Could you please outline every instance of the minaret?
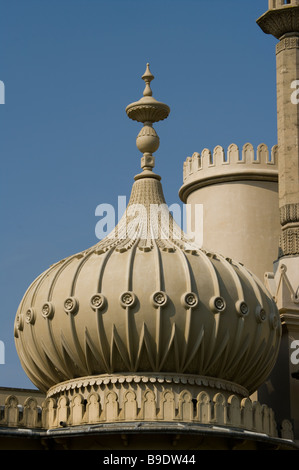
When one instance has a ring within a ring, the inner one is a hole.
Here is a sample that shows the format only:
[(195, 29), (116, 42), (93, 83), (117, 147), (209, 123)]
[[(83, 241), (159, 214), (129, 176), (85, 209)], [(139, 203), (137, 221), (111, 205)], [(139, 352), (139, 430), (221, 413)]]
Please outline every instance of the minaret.
[(269, 9), (257, 22), (264, 32), (272, 35), (279, 40), (276, 46), (277, 70), (277, 121), (279, 156), (279, 199), (281, 230), (280, 249), (280, 256), (299, 255), (299, 112), (298, 101), (299, 69), (299, 0), (269, 0)]
[[(276, 46), (277, 84), (277, 110), (279, 205), (281, 230), (279, 246), (279, 258), (274, 264), (274, 273), (266, 273), (266, 283), (276, 299), (282, 320), (283, 330), (282, 347), (277, 366), (271, 378), (272, 385), (280, 391), (277, 395), (280, 403), (277, 407), (278, 411), (288, 412), (293, 421), (296, 438), (299, 439), (299, 383), (295, 376), (299, 366), (296, 362), (299, 336), (299, 102), (298, 98), (299, 78), (299, 0), (269, 0), (269, 10), (256, 21), (265, 34), (270, 34), (279, 40)], [(283, 406), (289, 409), (282, 410)]]

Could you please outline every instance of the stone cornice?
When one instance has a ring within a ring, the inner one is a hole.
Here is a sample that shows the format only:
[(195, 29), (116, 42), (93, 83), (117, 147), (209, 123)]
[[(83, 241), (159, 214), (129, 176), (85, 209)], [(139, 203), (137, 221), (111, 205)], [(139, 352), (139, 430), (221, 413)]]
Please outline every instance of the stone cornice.
[(77, 379), (73, 379), (56, 385), (56, 386), (51, 387), (47, 393), (47, 397), (51, 397), (65, 392), (71, 390), (75, 390), (77, 391), (93, 387), (97, 388), (103, 386), (108, 386), (118, 384), (119, 387), (123, 384), (163, 384), (192, 385), (201, 386), (214, 389), (223, 390), (241, 395), (245, 397), (248, 396), (248, 392), (246, 388), (232, 382), (212, 377), (198, 376), (187, 374), (182, 375), (166, 374), (148, 374), (142, 375), (138, 374), (134, 375), (130, 374), (114, 374), (112, 375), (104, 375), (85, 377)]
[(269, 10), (259, 18), (258, 17), (257, 23), (260, 27), (264, 33), (273, 35), (275, 38), (280, 39), (284, 35), (288, 33), (295, 33), (299, 32), (299, 6), (291, 6), (279, 9)]
[(289, 310), (285, 309), (281, 309), (280, 313), (282, 325), (285, 326), (292, 331), (298, 331), (299, 333), (299, 312), (296, 313), (295, 309), (293, 314)]
[(179, 196), (182, 201), (186, 203), (188, 197), (192, 192), (196, 190), (210, 185), (231, 182), (238, 181), (255, 181), (278, 182), (278, 175), (276, 170), (267, 170), (261, 171), (259, 168), (255, 171), (251, 171), (246, 169), (243, 171), (239, 171), (233, 172), (226, 174), (216, 174), (204, 177), (199, 177), (202, 175), (196, 174), (193, 180), (190, 180), (180, 188), (179, 192)]

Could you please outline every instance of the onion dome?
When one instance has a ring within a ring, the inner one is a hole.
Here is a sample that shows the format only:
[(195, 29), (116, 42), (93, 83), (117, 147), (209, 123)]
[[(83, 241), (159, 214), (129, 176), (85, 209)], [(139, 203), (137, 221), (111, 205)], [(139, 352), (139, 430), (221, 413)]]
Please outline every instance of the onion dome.
[(30, 285), (19, 306), (15, 322), (15, 343), (21, 363), (31, 381), (40, 389), (46, 391), (58, 385), (78, 378), (107, 376), (112, 380), (119, 375), (153, 378), (158, 376), (177, 377), (182, 381), (187, 377), (204, 378), (210, 382), (216, 378), (223, 384), (233, 383), (251, 393), (265, 381), (275, 362), (279, 348), (281, 328), (276, 304), (261, 282), (242, 265), (221, 255), (200, 249), (178, 226), (167, 208), (159, 175), (153, 173), (154, 161), (153, 153), (158, 149), (158, 137), (152, 126), (154, 122), (166, 118), (170, 111), (168, 106), (155, 100), (150, 89), (150, 83), (153, 78), (148, 67), (144, 76), (146, 86), (143, 98), (126, 108), (127, 116), (144, 124), (137, 140), (137, 146), (142, 153), (142, 172), (135, 177), (128, 206), (120, 222), (108, 236), (90, 248), (53, 264)]

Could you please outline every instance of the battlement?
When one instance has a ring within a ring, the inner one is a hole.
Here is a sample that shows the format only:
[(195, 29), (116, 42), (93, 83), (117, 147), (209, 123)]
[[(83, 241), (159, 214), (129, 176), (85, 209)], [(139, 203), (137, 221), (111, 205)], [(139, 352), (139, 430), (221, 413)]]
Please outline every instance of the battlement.
[(191, 157), (187, 157), (183, 167), (183, 185), (180, 191), (180, 197), (191, 186), (195, 185), (198, 187), (221, 182), (246, 180), (271, 181), (278, 182), (278, 146), (276, 145), (269, 151), (268, 147), (263, 143), (259, 145), (255, 151), (252, 144), (246, 142), (241, 152), (236, 144), (231, 144), (225, 153), (224, 147), (216, 146), (213, 151), (205, 148), (201, 153), (194, 153)]
[(195, 152), (192, 157), (188, 157), (184, 163), (184, 171), (183, 175), (184, 181), (198, 172), (208, 172), (220, 170), (222, 172), (241, 171), (251, 169), (258, 170), (267, 169), (278, 170), (277, 145), (272, 148), (270, 152), (266, 144), (262, 144), (258, 145), (256, 153), (251, 143), (246, 143), (243, 147), (241, 152), (236, 144), (231, 144), (228, 148), (226, 154), (223, 147), (217, 145), (212, 152), (206, 148), (200, 153)]
[(269, 9), (278, 9), (283, 7), (294, 6), (298, 6), (299, 4), (299, 0), (269, 0)]

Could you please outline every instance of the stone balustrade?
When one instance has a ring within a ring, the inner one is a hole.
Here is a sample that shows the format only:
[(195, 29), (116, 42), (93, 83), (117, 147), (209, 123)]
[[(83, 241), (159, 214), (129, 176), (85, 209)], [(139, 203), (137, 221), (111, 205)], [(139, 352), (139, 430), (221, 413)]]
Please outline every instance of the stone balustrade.
[(284, 420), (278, 433), (273, 411), (265, 405), (253, 401), (249, 398), (241, 398), (233, 394), (227, 398), (220, 392), (211, 395), (203, 391), (194, 399), (188, 390), (183, 390), (176, 401), (173, 391), (168, 390), (164, 391), (160, 400), (160, 405), (158, 409), (154, 392), (150, 390), (145, 390), (139, 407), (135, 392), (129, 389), (125, 392), (121, 408), (119, 404), (117, 393), (112, 390), (107, 390), (103, 401), (98, 393), (94, 392), (90, 393), (86, 400), (81, 393), (76, 393), (70, 398), (63, 395), (58, 398), (48, 397), (39, 407), (35, 398), (28, 397), (22, 406), (14, 395), (6, 397), (5, 404), (0, 406), (0, 427), (40, 429), (49, 429), (87, 424), (127, 422), (187, 422), (196, 424), (231, 427), (258, 433), (262, 433), (271, 437), (277, 437), (279, 433), (281, 438), (293, 440), (292, 424)]

